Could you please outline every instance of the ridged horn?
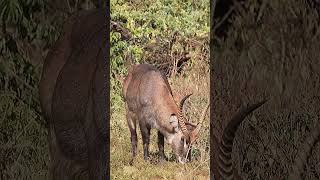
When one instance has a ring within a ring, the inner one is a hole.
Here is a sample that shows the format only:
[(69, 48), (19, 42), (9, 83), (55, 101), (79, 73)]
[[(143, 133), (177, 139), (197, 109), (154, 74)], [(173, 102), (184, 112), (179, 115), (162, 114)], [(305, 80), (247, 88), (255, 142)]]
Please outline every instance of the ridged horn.
[(302, 179), (301, 174), (310, 155), (312, 151), (312, 149), (316, 143), (320, 138), (320, 122), (318, 121), (315, 127), (311, 130), (310, 135), (306, 137), (305, 142), (305, 144), (300, 148), (296, 157), (293, 165), (292, 166), (291, 172), (289, 175), (289, 179), (292, 180), (300, 180)]
[(226, 127), (223, 131), (222, 140), (221, 140), (219, 145), (218, 162), (218, 167), (219, 177), (222, 179), (238, 179), (241, 177), (234, 177), (233, 167), (231, 155), (232, 151), (233, 143), (235, 136), (236, 130), (237, 132), (238, 127), (245, 118), (245, 117), (258, 108), (264, 104), (267, 100), (264, 100), (264, 101), (257, 103), (247, 107), (241, 108), (238, 113), (234, 115), (232, 119), (229, 122)]
[(182, 99), (181, 100), (179, 106), (180, 112), (182, 112), (184, 103), (186, 100), (186, 99), (190, 97), (193, 93), (191, 93), (187, 95)]
[(187, 129), (184, 119), (183, 114), (182, 116), (181, 112), (178, 112), (178, 121), (182, 132), (187, 138), (188, 140), (189, 136), (189, 131)]
[(209, 101), (206, 106), (202, 112), (199, 122), (196, 127), (191, 133), (190, 138), (190, 143), (192, 144), (197, 139), (201, 128), (206, 115), (208, 110), (210, 106), (210, 101)]
[(186, 95), (180, 102), (179, 106), (178, 121), (181, 128), (182, 132), (187, 138), (188, 140), (189, 136), (189, 132), (186, 126), (187, 121), (188, 122), (185, 118), (182, 111), (184, 103), (188, 97), (189, 98), (192, 94), (193, 93)]

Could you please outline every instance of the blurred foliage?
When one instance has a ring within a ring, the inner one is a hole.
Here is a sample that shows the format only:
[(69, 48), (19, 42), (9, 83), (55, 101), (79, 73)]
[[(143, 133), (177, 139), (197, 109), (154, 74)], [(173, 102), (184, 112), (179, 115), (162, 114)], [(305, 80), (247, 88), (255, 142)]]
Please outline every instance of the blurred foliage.
[[(48, 12), (47, 0), (26, 0), (28, 1), (20, 0), (5, 0), (0, 3), (0, 16), (2, 23), (2, 35), (7, 36), (14, 36), (17, 38), (26, 40), (30, 43), (35, 40), (42, 40), (48, 43), (50, 42), (52, 43), (57, 37), (56, 28), (58, 28), (56, 24), (51, 24), (57, 22), (49, 18), (46, 14), (47, 10)], [(15, 49), (8, 49), (11, 51), (18, 51)], [(15, 41), (11, 43), (16, 43)]]
[(38, 96), (38, 90), (37, 88), (40, 77), (41, 69), (38, 63), (43, 59), (29, 59), (37, 56), (28, 56), (33, 53), (31, 49), (26, 49), (28, 47), (42, 43), (47, 46), (57, 38), (56, 27), (54, 23), (45, 22), (36, 17), (40, 15), (44, 18), (46, 9), (46, 1), (39, 0), (33, 1), (3, 0), (0, 4), (1, 31), (0, 58), (0, 112), (1, 116), (0, 127), (0, 162), (3, 162), (0, 166), (0, 175), (1, 179), (15, 179), (23, 177), (27, 179), (31, 179), (38, 178), (42, 179), (47, 176), (48, 158), (46, 122), (41, 118)]

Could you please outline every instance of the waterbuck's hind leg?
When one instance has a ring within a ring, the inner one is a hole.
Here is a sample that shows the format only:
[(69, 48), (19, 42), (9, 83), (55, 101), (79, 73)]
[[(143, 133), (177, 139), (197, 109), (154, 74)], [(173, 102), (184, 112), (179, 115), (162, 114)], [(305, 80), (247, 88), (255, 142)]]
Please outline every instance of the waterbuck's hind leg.
[(143, 120), (138, 122), (140, 123), (139, 124), (141, 132), (143, 144), (144, 156), (144, 160), (148, 160), (149, 158), (149, 149), (150, 133), (150, 127), (149, 127), (145, 124)]
[(136, 124), (136, 118), (135, 118), (133, 113), (131, 113), (128, 109), (127, 111), (127, 121), (129, 128), (131, 136), (132, 153), (132, 159), (130, 163), (131, 164), (132, 164), (135, 157), (137, 153), (137, 141)]
[(164, 150), (164, 137), (160, 131), (158, 131), (158, 141), (159, 155), (159, 160), (162, 161), (166, 159), (165, 157)]
[(50, 125), (48, 134), (50, 150), (50, 155), (51, 159), (50, 164), (49, 178), (50, 180), (54, 180), (58, 179), (61, 180), (78, 179), (76, 180), (88, 179), (88, 171), (87, 162), (85, 161), (76, 161), (66, 157), (64, 155), (61, 151), (56, 141), (56, 138), (52, 125)]

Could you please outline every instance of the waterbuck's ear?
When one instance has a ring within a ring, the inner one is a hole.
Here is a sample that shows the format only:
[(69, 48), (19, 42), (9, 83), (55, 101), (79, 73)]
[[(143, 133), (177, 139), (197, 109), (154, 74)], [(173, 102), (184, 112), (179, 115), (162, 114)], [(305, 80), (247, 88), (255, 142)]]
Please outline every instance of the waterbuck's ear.
[(169, 121), (171, 125), (174, 129), (175, 132), (178, 132), (179, 130), (178, 119), (176, 115), (175, 114), (171, 114)]

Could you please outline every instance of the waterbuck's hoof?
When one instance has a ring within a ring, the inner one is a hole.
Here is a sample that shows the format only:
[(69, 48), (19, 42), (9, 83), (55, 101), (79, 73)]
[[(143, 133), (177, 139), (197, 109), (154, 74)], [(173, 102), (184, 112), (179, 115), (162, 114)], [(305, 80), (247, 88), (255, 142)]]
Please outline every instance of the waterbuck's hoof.
[(169, 161), (168, 160), (168, 158), (164, 156), (159, 156), (159, 162)]
[(129, 163), (130, 166), (132, 166), (134, 162), (134, 158), (132, 158)]
[(158, 163), (158, 164), (162, 164), (166, 162), (168, 160), (164, 158), (159, 158)]
[(144, 156), (144, 160), (147, 161), (151, 160), (150, 159), (150, 157), (146, 156)]

